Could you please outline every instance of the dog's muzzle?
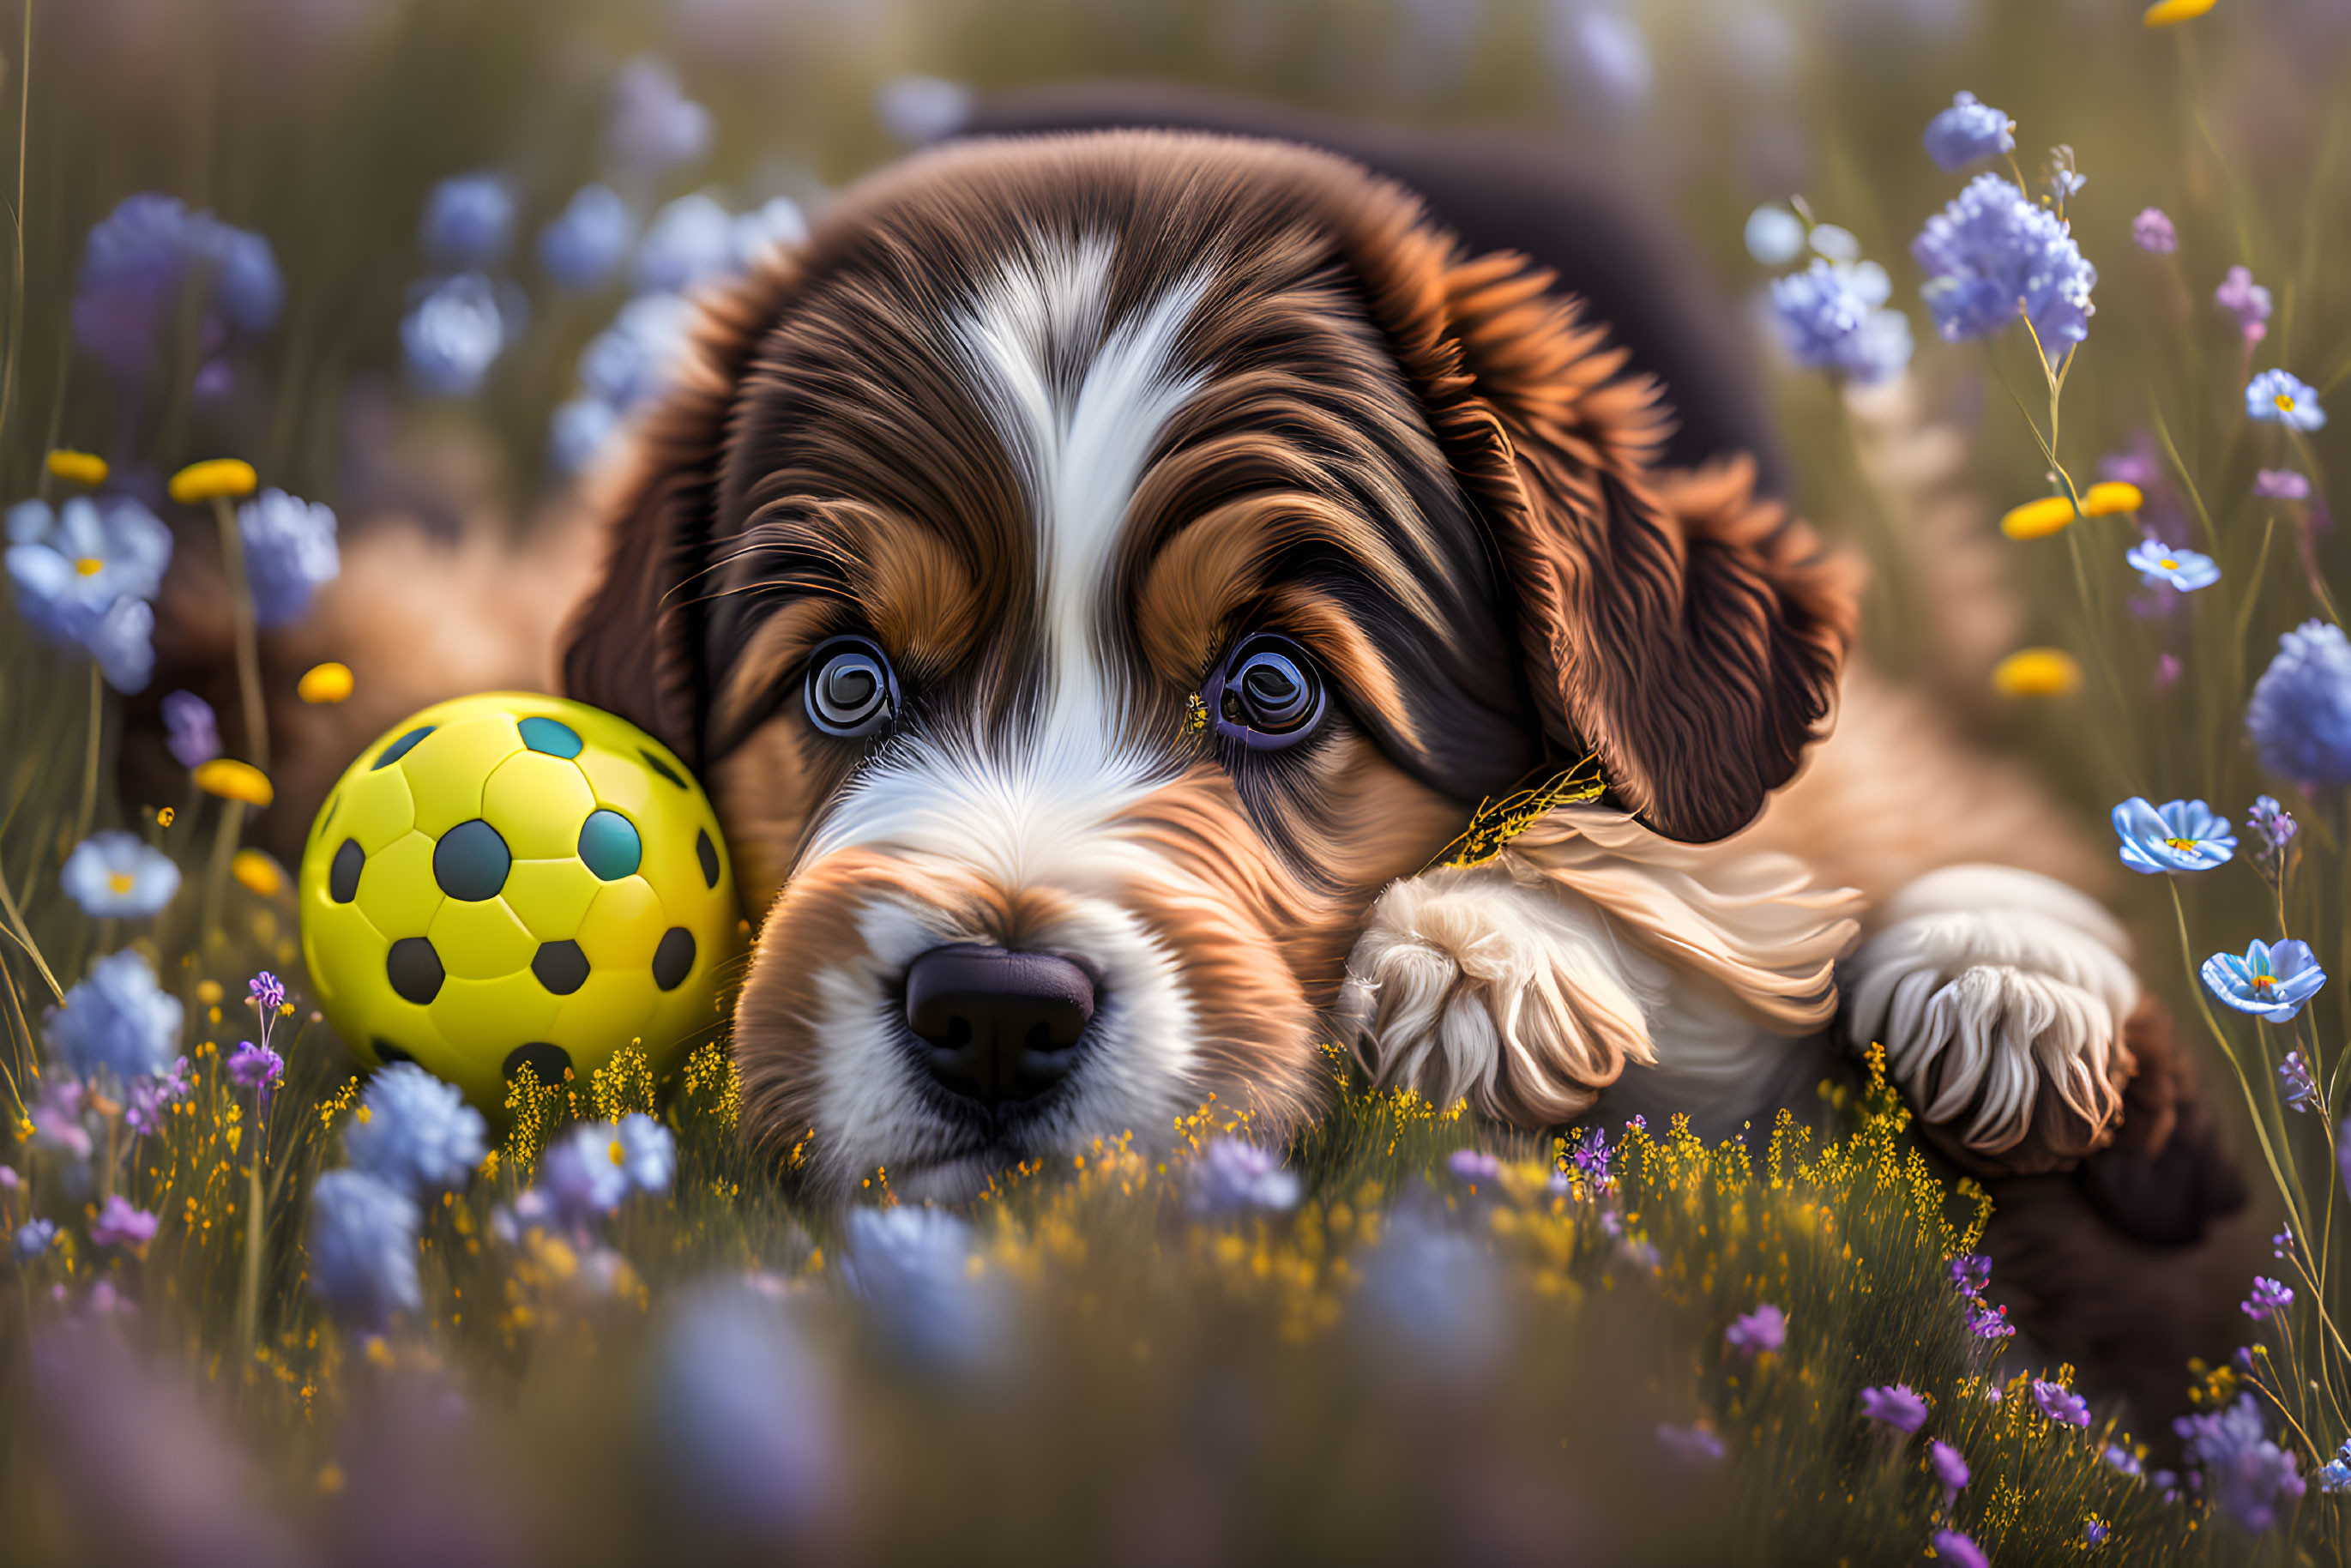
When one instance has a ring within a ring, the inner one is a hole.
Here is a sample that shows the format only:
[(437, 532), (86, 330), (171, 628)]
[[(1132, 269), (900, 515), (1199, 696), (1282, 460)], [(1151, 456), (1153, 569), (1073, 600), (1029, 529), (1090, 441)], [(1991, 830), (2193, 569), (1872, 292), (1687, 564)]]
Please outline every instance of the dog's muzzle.
[(1096, 982), (1085, 969), (1067, 959), (973, 944), (953, 944), (932, 948), (914, 959), (905, 975), (905, 1019), (925, 1066), (940, 1087), (957, 1098), (994, 1111), (1035, 1099), (1051, 1090), (1071, 1069), (1097, 1003)]

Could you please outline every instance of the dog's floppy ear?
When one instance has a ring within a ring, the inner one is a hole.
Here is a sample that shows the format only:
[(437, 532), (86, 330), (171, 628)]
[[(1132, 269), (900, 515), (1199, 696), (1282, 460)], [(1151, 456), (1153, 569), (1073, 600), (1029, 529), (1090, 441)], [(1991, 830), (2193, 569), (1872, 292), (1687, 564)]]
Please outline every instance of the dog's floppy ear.
[(792, 257), (778, 252), (744, 282), (698, 299), (698, 320), (669, 389), (629, 436), (630, 449), (590, 478), (590, 503), (611, 535), (603, 579), (578, 608), (562, 637), (562, 674), (566, 695), (618, 714), (660, 738), (692, 767), (703, 767), (709, 694), (705, 639), (718, 472), (739, 387), (760, 342), (779, 318), (799, 275)]
[(1858, 618), (1859, 562), (1753, 490), (1752, 460), (1731, 455), (1695, 472), (1660, 469), (1656, 461), (1671, 417), (1652, 381), (1625, 371), (1625, 351), (1607, 347), (1604, 327), (1584, 322), (1549, 273), (1511, 254), (1466, 259), (1412, 210), (1378, 214), (1358, 233), (1357, 256), (1375, 314), (1420, 390), (1462, 483), (1484, 510), (1516, 614), (1528, 685), (1548, 736), (1565, 753), (1593, 749), (1616, 798), (1657, 832), (1688, 841), (1714, 841), (1744, 827), (1790, 776), (1833, 712), (1842, 663)]

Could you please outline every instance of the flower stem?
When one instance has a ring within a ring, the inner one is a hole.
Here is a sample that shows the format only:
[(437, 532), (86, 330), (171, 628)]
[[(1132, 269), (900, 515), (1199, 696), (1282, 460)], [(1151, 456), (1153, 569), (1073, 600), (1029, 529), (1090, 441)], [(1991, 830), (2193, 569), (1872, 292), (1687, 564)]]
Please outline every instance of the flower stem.
[(89, 702), (88, 733), (81, 793), (77, 816), (76, 842), (87, 838), (93, 825), (104, 727), (104, 682), (99, 667), (93, 659), (89, 672)]
[(235, 514), (226, 497), (214, 496), (212, 503), (221, 539), (222, 555), (232, 610), (235, 652), (247, 753), (253, 765), (266, 774), (270, 765), (266, 711), (257, 654), (257, 633), (250, 584), (244, 558), (241, 533)]
[(264, 1195), (261, 1167), (266, 1144), (266, 1127), (257, 1107), (252, 1132), (255, 1145), (248, 1165), (247, 1220), (242, 1285), (239, 1297), (238, 1328), (243, 1361), (249, 1363), (256, 1340), (262, 1257)]

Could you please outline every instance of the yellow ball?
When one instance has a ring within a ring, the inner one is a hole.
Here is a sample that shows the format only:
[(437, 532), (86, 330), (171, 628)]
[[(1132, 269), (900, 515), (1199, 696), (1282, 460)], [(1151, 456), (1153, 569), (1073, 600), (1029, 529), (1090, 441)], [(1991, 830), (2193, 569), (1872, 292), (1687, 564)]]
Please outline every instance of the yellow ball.
[(726, 850), (708, 798), (668, 748), (624, 720), (581, 704), (535, 694), (496, 693), (446, 701), (414, 715), (361, 754), (329, 793), (306, 844), (299, 881), (302, 941), (312, 988), (334, 1029), (367, 1065), (412, 1059), (493, 1113), (503, 1109), (508, 1079), (527, 1061), (542, 1080), (559, 1082), (567, 1067), (582, 1084), (619, 1050), (641, 1039), (656, 1072), (714, 1024), (719, 977), (738, 951), (739, 913)]

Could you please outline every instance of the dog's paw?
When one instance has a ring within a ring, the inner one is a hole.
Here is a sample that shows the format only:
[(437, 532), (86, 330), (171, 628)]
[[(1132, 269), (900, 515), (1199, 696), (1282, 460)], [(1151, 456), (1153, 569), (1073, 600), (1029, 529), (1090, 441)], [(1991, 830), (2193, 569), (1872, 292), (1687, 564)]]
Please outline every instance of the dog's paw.
[(1440, 869), (1393, 885), (1381, 895), (1353, 952), (1334, 1020), (1377, 1085), (1411, 1088), (1439, 1106), (1466, 1098), (1483, 1115), (1527, 1127), (1575, 1119), (1630, 1062), (1656, 1061), (1645, 1016), (1664, 977), (1656, 965), (1625, 949), (1591, 904), (1550, 886), (1520, 884), (1500, 867)]
[(1989, 1176), (2065, 1168), (2111, 1140), (2136, 1064), (2122, 1029), (2140, 996), (2123, 931), (2095, 901), (2044, 876), (2003, 866), (1948, 867), (1910, 883), (1881, 913), (1879, 928), (1850, 960), (1844, 977), (1848, 1039), (1857, 1051), (1876, 1040), (1886, 1050), (1887, 1071), (1918, 1112), (1922, 1132), (1963, 1166)]

